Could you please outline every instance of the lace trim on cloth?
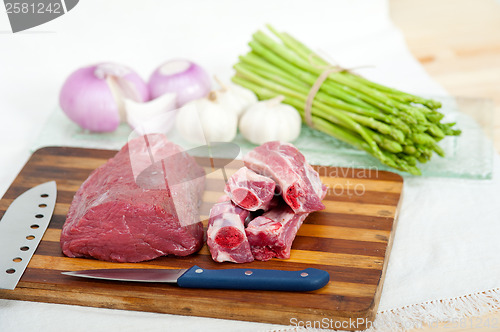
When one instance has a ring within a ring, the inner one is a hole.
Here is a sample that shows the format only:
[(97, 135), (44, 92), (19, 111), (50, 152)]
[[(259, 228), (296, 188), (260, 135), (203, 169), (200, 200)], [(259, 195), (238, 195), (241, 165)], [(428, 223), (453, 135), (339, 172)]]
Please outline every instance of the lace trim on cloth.
[[(479, 326), (472, 324), (464, 319), (483, 316), (500, 310), (500, 288), (495, 288), (489, 290), (452, 298), (438, 300), (434, 300), (406, 306), (399, 308), (386, 310), (378, 312), (375, 320), (372, 325), (368, 324), (368, 329), (364, 330), (366, 332), (382, 332), (407, 331), (427, 327), (438, 327), (438, 323), (453, 322), (448, 328), (456, 327), (457, 329), (464, 328), (489, 327), (494, 328), (495, 323), (500, 330), (500, 321), (494, 322), (478, 321)], [(309, 328), (291, 326), (281, 329), (267, 331), (270, 332), (299, 332), (306, 331), (310, 332), (331, 331), (345, 331), (340, 330)]]

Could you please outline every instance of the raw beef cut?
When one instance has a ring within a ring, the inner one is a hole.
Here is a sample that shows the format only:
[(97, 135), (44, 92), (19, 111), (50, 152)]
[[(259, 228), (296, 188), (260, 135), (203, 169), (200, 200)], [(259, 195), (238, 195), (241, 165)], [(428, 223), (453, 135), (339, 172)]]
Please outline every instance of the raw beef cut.
[(207, 233), (207, 243), (214, 261), (221, 262), (227, 261), (231, 262), (240, 263), (250, 262), (254, 260), (245, 232), (244, 224), (250, 213), (250, 212), (237, 206), (232, 202), (228, 200), (214, 205), (210, 212)]
[(123, 262), (139, 262), (170, 254), (184, 256), (197, 252), (203, 245), (203, 228), (198, 211), (204, 187), (205, 174), (203, 168), (196, 164), (195, 160), (178, 146), (168, 141), (164, 135), (152, 134), (133, 139), (105, 164), (92, 172), (76, 193), (68, 213), (62, 232), (60, 242), (64, 254), (70, 257), (93, 257), (101, 260)]
[(274, 180), (277, 184), (285, 201), (295, 213), (313, 212), (326, 208), (321, 201), (326, 191), (326, 186), (322, 184), (319, 175), (306, 161), (304, 157), (296, 147), (289, 143), (284, 143), (277, 141), (265, 143), (249, 152), (243, 159), (246, 167), (261, 175), (269, 177)]
[(235, 204), (249, 211), (266, 210), (269, 208), (270, 203), (274, 196), (275, 188), (275, 182), (270, 178), (257, 174), (246, 167), (242, 167), (229, 178), (225, 188), (225, 192)]
[(309, 213), (304, 213), (296, 214), (287, 204), (283, 204), (266, 212), (263, 215), (251, 220), (246, 229), (246, 234), (251, 247), (252, 254), (256, 260), (266, 261), (272, 258), (288, 259), (290, 256), (291, 247), (298, 230)]

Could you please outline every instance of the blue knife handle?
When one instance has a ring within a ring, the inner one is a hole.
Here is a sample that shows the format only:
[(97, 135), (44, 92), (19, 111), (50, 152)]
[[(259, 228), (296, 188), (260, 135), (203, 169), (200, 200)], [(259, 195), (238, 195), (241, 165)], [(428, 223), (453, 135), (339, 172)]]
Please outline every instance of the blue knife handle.
[(313, 268), (309, 268), (299, 271), (292, 271), (261, 269), (227, 269), (213, 270), (203, 269), (197, 266), (193, 266), (176, 281), (180, 287), (193, 288), (237, 289), (242, 290), (264, 290), (287, 291), (311, 291), (319, 289), (325, 286), (328, 282), (330, 277), (328, 272)]

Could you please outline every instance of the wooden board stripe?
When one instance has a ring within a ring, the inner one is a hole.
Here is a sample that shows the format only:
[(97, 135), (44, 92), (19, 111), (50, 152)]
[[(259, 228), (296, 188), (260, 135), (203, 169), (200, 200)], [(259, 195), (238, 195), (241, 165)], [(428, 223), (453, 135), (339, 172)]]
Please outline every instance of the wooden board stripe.
[[(322, 215), (323, 218), (331, 218), (333, 221), (326, 223), (329, 225), (334, 224), (335, 214), (339, 214), (343, 213), (344, 215), (351, 214), (356, 217), (357, 216), (363, 216), (388, 217), (393, 217), (395, 212), (392, 208), (393, 211), (386, 210), (386, 205), (381, 208), (376, 206), (364, 206), (363, 210), (357, 210), (354, 204), (348, 204), (347, 206), (343, 206), (343, 211), (333, 210), (333, 213), (327, 213)], [(66, 215), (70, 205), (70, 203), (57, 203), (54, 212), (55, 215), (59, 215), (64, 216)], [(210, 207), (209, 205), (203, 205), (201, 211), (202, 213), (206, 213), (200, 216), (200, 220), (207, 220)], [(6, 209), (14, 199), (5, 199), (0, 202), (0, 209)], [(370, 225), (372, 229), (366, 230), (370, 233), (374, 229), (384, 228), (382, 223), (381, 226), (383, 227), (377, 227), (376, 221), (374, 221), (373, 225)], [(329, 203), (324, 202), (326, 206)], [(348, 227), (351, 228), (357, 228), (355, 227)], [(307, 225), (311, 225), (308, 222)], [(313, 224), (318, 224), (316, 223), (310, 223)]]
[[(383, 189), (377, 190), (372, 180), (363, 180), (356, 182), (361, 186), (355, 190), (351, 185), (347, 185), (341, 189), (334, 188), (329, 190), (330, 195), (324, 198), (329, 201), (334, 201), (351, 202), (356, 201), (363, 204), (369, 200), (371, 204), (376, 203), (378, 199), (381, 205), (388, 203), (391, 205), (397, 204), (399, 195), (397, 191), (401, 191), (401, 186), (393, 185), (388, 185)], [(56, 180), (58, 186), (58, 190), (75, 193), (81, 185), (82, 181), (69, 179), (67, 178), (68, 174), (64, 172), (51, 172), (54, 174), (49, 174), (42, 170), (40, 175), (34, 174), (27, 178), (20, 179), (16, 184), (17, 189), (16, 193), (20, 191), (22, 192), (41, 183), (49, 181)], [(221, 178), (212, 178), (208, 177), (207, 185), (207, 189), (211, 190), (210, 202), (216, 202), (219, 197), (223, 193), (212, 191), (215, 189), (223, 189), (224, 184)], [(90, 172), (82, 172), (81, 177), (86, 178)], [(334, 181), (337, 179), (323, 179), (325, 183)], [(5, 198), (15, 198), (15, 196)]]
[[(394, 217), (395, 207), (389, 205), (367, 204), (363, 204), (347, 202), (340, 204), (327, 200), (323, 201), (329, 213), (348, 214), (370, 216), (381, 217)], [(220, 195), (219, 193), (211, 192), (205, 192), (203, 196), (204, 201), (202, 205), (202, 211), (208, 212), (210, 208), (217, 200)], [(71, 203), (70, 202), (64, 203), (58, 203), (56, 214), (66, 214)], [(8, 197), (1, 204), (1, 208), (6, 208), (15, 199)], [(24, 192), (26, 190), (22, 190), (20, 193)]]
[[(323, 213), (314, 213), (308, 216), (306, 224), (309, 225), (319, 225), (332, 226), (355, 229), (380, 230), (390, 232), (392, 228), (392, 218), (384, 217), (367, 216), (359, 215), (350, 215), (335, 213), (321, 212)], [(60, 229), (65, 221), (67, 209), (57, 209), (62, 213), (54, 215), (49, 225), (50, 228)], [(203, 215), (199, 218), (204, 221), (209, 217), (207, 215)], [(8, 206), (9, 205), (1, 202), (0, 200), (0, 209), (2, 209), (2, 205)], [(11, 199), (6, 201), (11, 202)]]
[(313, 225), (304, 223), (300, 228), (297, 234), (301, 236), (306, 236), (330, 238), (348, 240), (353, 240), (369, 242), (379, 242), (386, 243), (390, 232), (386, 231), (362, 229), (320, 225)]
[[(306, 224), (309, 225), (318, 225), (333, 226), (345, 228), (357, 229), (378, 230), (390, 232), (392, 227), (392, 219), (384, 217), (379, 217), (356, 215), (348, 215), (324, 212), (320, 214), (312, 214), (308, 216)], [(63, 213), (53, 215), (53, 217), (49, 225), (49, 228), (60, 229), (65, 221), (66, 209), (59, 209), (57, 210)], [(208, 217), (207, 215), (203, 215), (199, 218), (206, 223)], [(2, 207), (3, 202), (0, 202), (0, 210)], [(354, 226), (353, 222), (359, 223)]]
[[(318, 265), (310, 263), (303, 263), (287, 261), (286, 268), (290, 270), (301, 270), (312, 267), (322, 269), (328, 271), (332, 282), (343, 282), (376, 285), (380, 282), (379, 269), (374, 269), (345, 267), (337, 265)], [(165, 256), (145, 263), (145, 264), (158, 266), (158, 268), (166, 267), (167, 268), (188, 268), (197, 263), (195, 258), (192, 256), (181, 258)], [(58, 242), (43, 241), (36, 250), (36, 255), (45, 256), (67, 258), (62, 253)], [(283, 269), (282, 261), (278, 260), (273, 260), (265, 262), (255, 261), (255, 262), (238, 265), (237, 267)], [(225, 264), (221, 264), (212, 262), (208, 268), (231, 268), (235, 265), (230, 263)], [(101, 262), (108, 268), (118, 268), (122, 266), (122, 263)], [(97, 260), (81, 258), (74, 258), (74, 260), (89, 261), (88, 265)]]
[(39, 166), (53, 167), (56, 163), (60, 168), (67, 168), (73, 171), (76, 169), (81, 169), (89, 171), (92, 171), (105, 163), (107, 159), (93, 157), (69, 156), (42, 155), (36, 155), (33, 159), (33, 164)]
[(368, 216), (356, 214), (347, 214), (332, 212), (323, 212), (319, 213), (312, 213), (307, 218), (307, 224), (322, 225), (333, 225), (341, 227), (345, 227), (365, 229), (373, 229), (391, 231), (393, 223), (393, 218), (387, 217)]
[[(352, 229), (345, 227), (328, 226), (320, 225), (303, 224), (296, 235), (301, 236), (319, 238), (325, 238), (327, 239), (332, 238), (342, 240), (351, 240), (361, 242), (369, 242), (362, 245), (363, 246), (369, 246), (369, 243), (386, 243), (390, 232), (386, 231), (355, 229), (357, 228)], [(50, 241), (59, 241), (61, 229), (48, 228), (45, 234), (43, 240)]]
[(394, 181), (367, 179), (356, 179), (356, 182), (352, 179), (341, 178), (333, 177), (321, 177), (322, 182), (329, 187), (331, 192), (336, 193), (345, 193), (349, 192), (358, 193), (365, 191), (383, 192), (399, 194), (401, 192), (402, 184)]
[[(33, 165), (46, 166), (58, 165), (61, 167), (68, 167), (72, 169), (80, 169), (93, 170), (105, 163), (107, 159), (113, 157), (116, 152), (111, 150), (99, 153), (95, 153), (92, 155), (85, 154), (85, 151), (74, 151), (77, 150), (86, 150), (71, 148), (60, 154), (60, 147), (56, 148), (46, 148), (47, 151), (39, 150), (37, 155), (34, 155), (31, 161)], [(379, 171), (375, 167), (365, 169), (347, 168), (324, 166), (314, 166), (319, 173), (321, 177), (326, 178), (351, 179), (376, 179), (400, 183), (401, 179), (399, 175), (392, 173)], [(226, 160), (217, 164), (218, 166), (223, 165), (229, 177), (244, 164), (239, 160), (230, 161)], [(205, 168), (208, 174), (214, 172), (208, 160), (204, 158), (197, 158), (197, 161), (202, 161), (202, 165), (206, 165)], [(73, 155), (66, 155), (63, 153), (70, 153)], [(95, 155), (100, 153), (100, 157)]]
[[(381, 217), (394, 217), (395, 207), (389, 205), (367, 204), (363, 204), (347, 202), (340, 204), (328, 200), (324, 200), (323, 203), (325, 204), (326, 208), (329, 213), (346, 214)], [(203, 196), (203, 203), (201, 209), (201, 213), (208, 213), (211, 207), (221, 195), (216, 192), (206, 191)], [(56, 206), (55, 214), (60, 215), (65, 215), (67, 212), (71, 203), (58, 203)], [(5, 198), (1, 204), (0, 208), (7, 208), (14, 199), (15, 198)], [(201, 216), (201, 220), (204, 220), (208, 218), (207, 214)], [(25, 191), (24, 189), (21, 193)]]
[[(304, 263), (304, 257), (309, 257), (307, 261), (314, 264), (323, 265), (340, 266), (362, 268), (378, 268), (384, 257), (377, 257), (362, 255), (345, 254), (332, 252), (315, 251), (305, 250), (298, 250), (292, 249), (290, 259), (286, 261)], [(48, 229), (42, 239), (44, 241), (59, 242), (61, 230)], [(209, 249), (205, 246), (197, 253), (201, 255), (210, 255)], [(369, 265), (366, 261), (370, 261)]]
[(54, 156), (61, 157), (65, 157), (74, 156), (82, 158), (100, 158), (106, 161), (108, 159), (114, 156), (117, 152), (116, 150), (106, 149), (92, 149), (80, 148), (68, 147), (52, 146), (44, 147), (39, 149), (33, 154), (31, 159), (35, 160), (39, 156), (44, 156), (44, 158)]
[[(371, 243), (349, 240), (322, 238), (303, 236), (298, 235), (294, 241), (294, 247), (298, 249), (321, 252), (328, 252), (345, 254), (369, 256), (384, 258), (386, 247), (384, 243)], [(43, 242), (39, 247), (38, 254), (57, 256), (61, 254), (61, 250), (58, 238), (50, 238), (46, 236)], [(52, 233), (53, 229), (50, 230)]]

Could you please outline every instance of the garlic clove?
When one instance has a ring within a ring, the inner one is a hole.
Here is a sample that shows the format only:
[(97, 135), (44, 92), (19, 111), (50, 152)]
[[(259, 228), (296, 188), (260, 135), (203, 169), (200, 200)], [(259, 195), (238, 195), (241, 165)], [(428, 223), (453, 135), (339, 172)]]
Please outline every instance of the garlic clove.
[(235, 138), (237, 130), (237, 115), (223, 107), (218, 103), (207, 98), (203, 98), (190, 102), (180, 109), (176, 119), (176, 128), (182, 138), (191, 143), (198, 144), (207, 144), (211, 142), (230, 142)]
[(134, 129), (144, 134), (149, 133), (168, 133), (173, 128), (174, 122), (174, 118), (176, 114), (176, 94), (172, 93), (167, 93), (159, 97), (148, 102), (141, 103), (127, 98), (123, 99), (125, 113), (128, 124)]
[(126, 119), (126, 114), (124, 100), (126, 98), (133, 100), (137, 102), (142, 102), (148, 100), (141, 93), (134, 84), (127, 79), (127, 75), (131, 73), (130, 69), (124, 66), (111, 63), (104, 63), (97, 66), (93, 74), (98, 78), (105, 80), (109, 88), (116, 103), (121, 121), (124, 122)]

